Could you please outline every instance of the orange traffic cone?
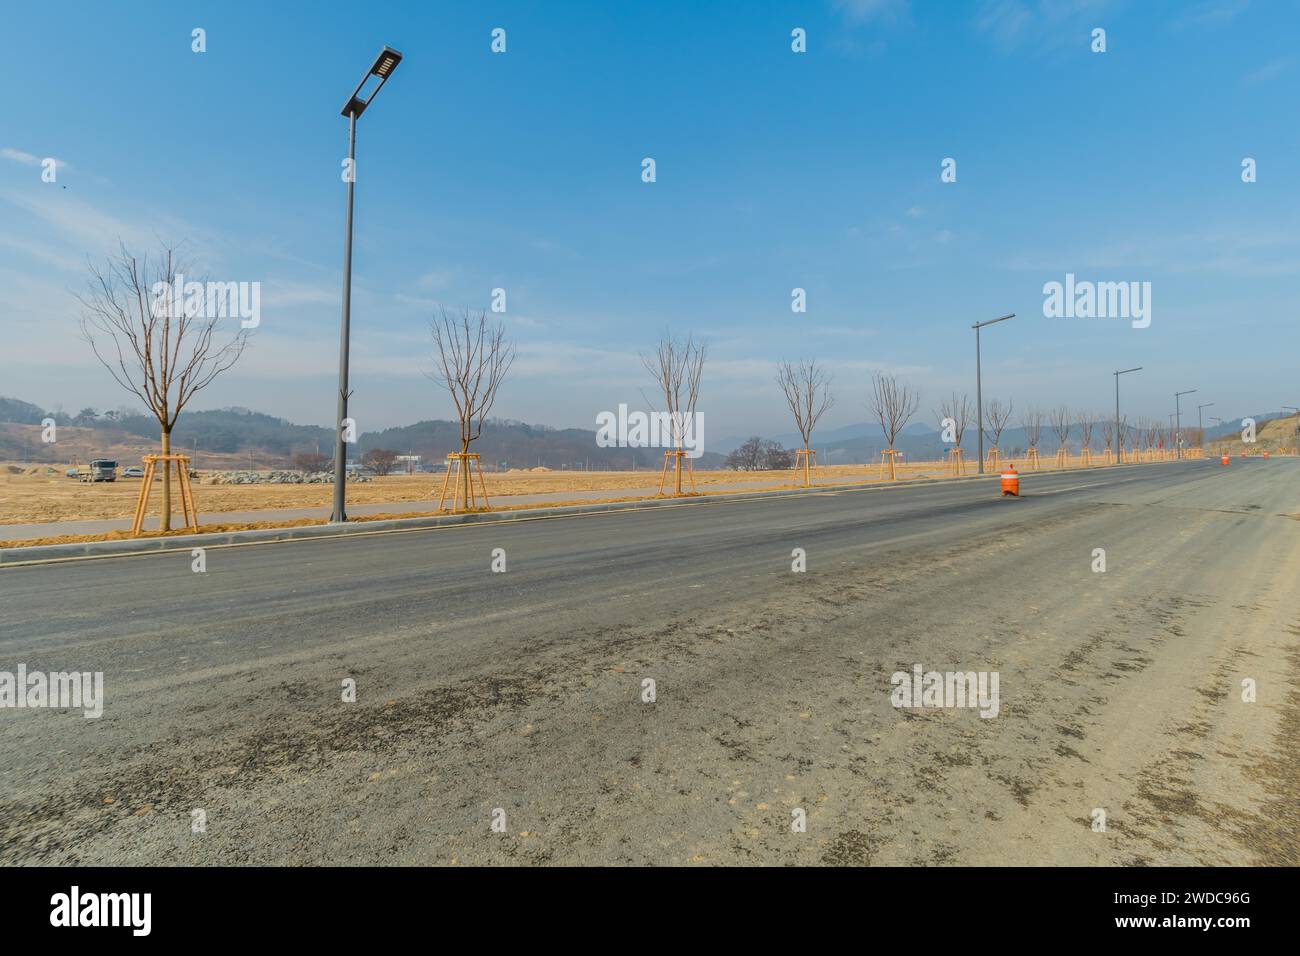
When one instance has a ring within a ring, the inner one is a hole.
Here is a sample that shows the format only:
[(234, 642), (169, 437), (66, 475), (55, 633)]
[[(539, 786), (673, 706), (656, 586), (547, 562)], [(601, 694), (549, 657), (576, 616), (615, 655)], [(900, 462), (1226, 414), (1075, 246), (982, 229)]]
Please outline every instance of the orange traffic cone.
[(1002, 496), (1019, 496), (1019, 476), (1012, 462), (1006, 471), (1001, 473), (1001, 492)]

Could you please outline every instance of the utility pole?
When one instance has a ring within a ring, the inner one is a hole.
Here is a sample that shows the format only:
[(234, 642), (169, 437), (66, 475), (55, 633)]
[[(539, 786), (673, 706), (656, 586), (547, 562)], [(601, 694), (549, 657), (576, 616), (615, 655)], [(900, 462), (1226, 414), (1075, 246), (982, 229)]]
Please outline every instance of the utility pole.
[(1205, 436), (1202, 415), (1202, 410), (1206, 407), (1213, 407), (1214, 403), (1198, 404), (1198, 439), (1201, 443), (1202, 451), (1204, 448), (1205, 440)]
[(1175, 436), (1177, 458), (1182, 459), (1182, 444), (1179, 435), (1181, 428), (1180, 399), (1181, 395), (1195, 393), (1198, 389), (1193, 389), (1175, 393), (1176, 403), (1175, 421), (1176, 419)]
[(1123, 437), (1120, 416), (1119, 379), (1120, 375), (1142, 370), (1142, 366), (1128, 369), (1114, 371), (1115, 381), (1115, 393), (1116, 397), (1115, 414), (1116, 458), (1116, 463), (1122, 463), (1122, 453)]
[(1014, 313), (971, 325), (976, 334), (977, 372), (977, 445), (978, 465), (977, 474), (984, 474), (982, 398), (982, 385), (980, 339), (980, 330), (984, 327), (1016, 317)]

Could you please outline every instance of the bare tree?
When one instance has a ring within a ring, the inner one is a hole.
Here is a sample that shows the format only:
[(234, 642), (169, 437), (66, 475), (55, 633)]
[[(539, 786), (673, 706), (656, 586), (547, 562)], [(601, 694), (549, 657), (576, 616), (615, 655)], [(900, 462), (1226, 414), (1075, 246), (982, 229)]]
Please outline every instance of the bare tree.
[(942, 401), (936, 415), (941, 421), (947, 419), (953, 422), (954, 445), (957, 450), (961, 448), (963, 437), (974, 414), (974, 408), (965, 392), (960, 394), (954, 392), (950, 398)]
[[(467, 454), (471, 443), (481, 436), (483, 425), (496, 399), (499, 388), (514, 359), (515, 351), (513, 342), (506, 340), (504, 325), (492, 325), (482, 310), (476, 316), (466, 307), (459, 315), (451, 315), (444, 308), (430, 326), (436, 349), (437, 370), (428, 377), (446, 388), (453, 399), (459, 422), (460, 454)], [(462, 459), (459, 477), (465, 502), (470, 502), (470, 471), (468, 459)]]
[[(779, 366), (777, 378), (802, 439), (804, 451), (811, 449), (811, 438), (817, 422), (833, 404), (834, 398), (830, 390), (830, 375), (814, 360), (808, 359), (797, 363), (785, 362)], [(808, 455), (804, 453), (804, 486), (810, 485)]]
[(1074, 423), (1074, 415), (1066, 405), (1059, 405), (1050, 412), (1050, 421), (1052, 429), (1057, 438), (1059, 446), (1063, 448), (1067, 445), (1069, 435)]
[(963, 470), (962, 459), (962, 442), (964, 434), (974, 414), (974, 408), (967, 395), (954, 392), (950, 398), (942, 401), (936, 414), (942, 429), (944, 421), (950, 421), (954, 440), (953, 447), (949, 452), (953, 466), (959, 473)]
[(764, 445), (764, 440), (759, 436), (753, 436), (730, 453), (725, 460), (724, 467), (729, 469), (741, 471), (752, 471), (759, 470), (762, 464)]
[(326, 471), (332, 461), (331, 457), (316, 451), (304, 451), (293, 456), (293, 464), (296, 469), (307, 474), (312, 474)]
[(989, 425), (985, 430), (985, 435), (993, 449), (999, 449), (1001, 436), (1010, 419), (1012, 412), (1012, 404), (1009, 400), (1004, 407), (1000, 400), (994, 399), (986, 409), (986, 417)]
[(1097, 415), (1086, 411), (1079, 411), (1076, 416), (1076, 423), (1079, 428), (1082, 464), (1091, 465), (1092, 448), (1091, 450), (1093, 432), (1096, 426)]
[(1092, 436), (1096, 422), (1096, 415), (1085, 411), (1081, 411), (1076, 414), (1075, 422), (1079, 428), (1081, 445), (1081, 449), (1091, 449)]
[(789, 450), (783, 448), (777, 441), (768, 440), (763, 443), (761, 465), (761, 469), (770, 471), (785, 470), (792, 468), (794, 464), (793, 456)]
[(872, 375), (872, 393), (869, 400), (869, 406), (879, 422), (888, 447), (890, 479), (896, 478), (894, 446), (898, 436), (919, 407), (919, 394), (892, 374), (877, 373)]
[(758, 436), (753, 436), (742, 445), (729, 454), (725, 460), (724, 467), (734, 470), (752, 471), (763, 470), (787, 470), (794, 466), (792, 453), (773, 440), (765, 440)]
[(371, 449), (363, 454), (361, 460), (363, 464), (378, 476), (386, 476), (390, 474), (395, 466), (398, 452), (386, 449)]
[(1115, 423), (1108, 418), (1104, 418), (1099, 421), (1099, 426), (1102, 439), (1107, 450), (1112, 449), (1115, 435)]
[(1035, 449), (1040, 440), (1044, 423), (1044, 413), (1037, 406), (1031, 406), (1020, 418), (1020, 426), (1025, 433), (1027, 449)]
[[(171, 436), (179, 415), (194, 396), (237, 362), (248, 341), (247, 331), (208, 301), (197, 308), (185, 301), (184, 287), (194, 282), (206, 289), (208, 284), (197, 279), (190, 263), (183, 260), (178, 246), (163, 244), (156, 255), (137, 258), (120, 242), (118, 253), (110, 257), (103, 268), (91, 266), (88, 292), (77, 298), (82, 307), (80, 330), (97, 358), (122, 387), (139, 398), (158, 421), (162, 455), (171, 455)], [(161, 531), (171, 529), (171, 467), (164, 468)], [(224, 318), (233, 329), (230, 337), (218, 336), (218, 323)]]
[[(643, 365), (656, 380), (665, 402), (675, 451), (683, 451), (686, 430), (693, 427), (703, 367), (707, 354), (707, 343), (703, 341), (697, 343), (691, 334), (681, 341), (665, 331), (654, 353), (641, 355)], [(676, 456), (675, 482), (675, 494), (682, 495), (682, 478), (681, 455)]]
[(1074, 416), (1068, 406), (1063, 404), (1057, 406), (1050, 411), (1049, 416), (1052, 430), (1058, 441), (1058, 447), (1056, 455), (1057, 466), (1062, 467), (1068, 465), (1068, 438), (1074, 422)]

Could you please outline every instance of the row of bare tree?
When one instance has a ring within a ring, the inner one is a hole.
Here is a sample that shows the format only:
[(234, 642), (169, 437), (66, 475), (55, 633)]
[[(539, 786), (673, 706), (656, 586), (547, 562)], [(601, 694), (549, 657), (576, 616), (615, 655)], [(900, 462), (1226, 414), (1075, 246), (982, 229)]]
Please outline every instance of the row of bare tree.
[[(88, 291), (78, 297), (82, 307), (81, 331), (93, 352), (119, 385), (138, 398), (158, 421), (162, 455), (171, 454), (171, 437), (179, 416), (194, 397), (239, 360), (249, 341), (248, 330), (226, 313), (186, 299), (188, 289), (209, 287), (178, 246), (164, 245), (157, 255), (136, 256), (122, 245), (103, 267), (92, 266)], [(432, 324), (436, 369), (430, 376), (446, 388), (458, 413), (462, 455), (480, 435), (514, 355), (514, 344), (506, 340), (504, 328), (467, 309), (456, 315), (444, 311)], [(161, 530), (171, 529), (172, 495), (171, 469), (164, 470)], [(370, 453), (368, 464), (377, 471), (390, 470), (395, 453)], [(318, 469), (327, 459), (317, 454), (300, 464)], [(462, 468), (460, 475), (468, 501), (469, 468)], [(691, 386), (698, 389), (698, 375)]]
[[(805, 486), (810, 484), (810, 464), (813, 432), (819, 420), (835, 404), (830, 374), (814, 359), (806, 359), (796, 362), (784, 362), (778, 368), (777, 380), (803, 444), (801, 451)], [(919, 408), (919, 393), (892, 374), (874, 373), (867, 405), (879, 423), (888, 449), (890, 476), (895, 478), (894, 446), (899, 435)]]
[[(1035, 458), (1046, 426), (1057, 439), (1057, 456), (1067, 455), (1071, 437), (1075, 433), (1081, 451), (1091, 452), (1095, 433), (1109, 452), (1115, 448), (1115, 422), (1103, 414), (1072, 409), (1063, 404), (1047, 410), (1032, 405), (1020, 414), (1017, 423), (1024, 435), (1026, 450)], [(777, 378), (806, 450), (811, 447), (812, 432), (819, 419), (833, 404), (829, 374), (814, 359), (780, 365)], [(919, 407), (919, 393), (892, 374), (873, 374), (868, 406), (881, 426), (891, 479), (895, 477), (895, 442)], [(1131, 424), (1126, 417), (1119, 422), (1121, 445), (1131, 450), (1168, 449), (1177, 437), (1157, 419), (1143, 419)], [(976, 418), (976, 409), (967, 394), (955, 392), (941, 402), (935, 416), (951, 430), (951, 445), (960, 452), (964, 437)], [(984, 409), (984, 436), (992, 449), (999, 449), (1004, 431), (1012, 421), (1013, 403), (994, 398)], [(1204, 437), (1200, 429), (1184, 429), (1184, 444), (1199, 445)], [(805, 456), (805, 486), (809, 483)]]
[[(158, 289), (171, 289), (185, 277), (206, 287), (176, 247), (164, 246), (158, 256), (137, 258), (123, 246), (104, 268), (92, 268), (90, 290), (81, 297), (83, 336), (119, 385), (136, 396), (159, 421), (162, 454), (170, 454), (172, 433), (179, 415), (194, 396), (239, 360), (248, 342), (247, 330), (230, 321), (226, 335), (217, 323), (229, 317), (181, 306), (173, 295), (159, 296)], [(459, 475), (465, 502), (470, 500), (469, 447), (480, 435), (516, 353), (501, 324), (490, 322), (485, 313), (465, 309), (455, 315), (443, 310), (431, 325), (436, 367), (428, 376), (448, 391), (459, 419), (462, 463)], [(708, 344), (689, 335), (683, 340), (665, 332), (654, 352), (640, 356), (661, 394), (672, 431), (669, 461), (675, 459), (675, 493), (681, 495), (685, 432), (696, 413)], [(805, 485), (810, 483), (812, 436), (819, 421), (834, 404), (831, 376), (815, 359), (781, 363), (776, 378), (803, 444), (795, 462), (802, 461)], [(896, 441), (921, 404), (918, 391), (892, 373), (873, 373), (867, 405), (881, 428), (890, 478), (895, 478)], [(1028, 447), (1036, 457), (1045, 424), (1051, 425), (1061, 455), (1076, 427), (1082, 448), (1090, 448), (1095, 425), (1108, 449), (1114, 440), (1114, 423), (1103, 416), (1074, 411), (1061, 404), (1046, 412), (1032, 405), (1018, 418)], [(1161, 448), (1170, 446), (1174, 436), (1156, 419), (1143, 419), (1133, 425), (1120, 422), (1121, 436), (1131, 448)], [(975, 412), (968, 395), (955, 393), (939, 405), (938, 416), (952, 423), (953, 445), (959, 450)], [(1012, 403), (995, 399), (986, 406), (984, 435), (996, 450), (1012, 415)], [(163, 490), (163, 530), (170, 530), (171, 481), (167, 470)], [(744, 461), (784, 460), (757, 444)], [(373, 464), (386, 471), (393, 464), (386, 456)]]
[[(180, 414), (193, 397), (236, 363), (249, 342), (247, 329), (206, 307), (194, 308), (169, 291), (190, 282), (205, 290), (209, 284), (175, 246), (164, 245), (158, 255), (137, 257), (122, 244), (104, 267), (91, 267), (90, 289), (78, 299), (82, 306), (81, 331), (96, 356), (121, 386), (137, 397), (158, 421), (162, 454), (171, 454), (171, 436)], [(507, 340), (503, 324), (491, 322), (485, 313), (464, 309), (455, 314), (442, 310), (431, 326), (435, 366), (429, 377), (448, 391), (459, 420), (461, 501), (471, 501), (471, 444), (479, 438), (515, 356), (514, 342)], [(655, 352), (641, 357), (645, 367), (654, 377), (671, 425), (676, 464), (675, 493), (682, 494), (683, 440), (697, 406), (708, 345), (689, 336), (681, 340), (665, 332)], [(169, 468), (164, 474), (161, 530), (170, 530), (172, 489)], [(368, 463), (377, 471), (388, 472), (395, 454), (371, 452)], [(323, 468), (326, 456), (303, 454), (302, 467)]]
[[(1067, 448), (1072, 434), (1077, 434), (1079, 449), (1092, 449), (1094, 436), (1099, 436), (1104, 448), (1114, 448), (1115, 426), (1114, 420), (1101, 414), (1072, 409), (1064, 404), (1046, 411), (1032, 405), (1018, 417), (1017, 423), (1024, 434), (1027, 448), (1038, 448), (1046, 425), (1057, 438), (1058, 448)], [(1174, 429), (1167, 429), (1156, 419), (1144, 419), (1132, 425), (1125, 416), (1120, 421), (1125, 447), (1135, 448), (1145, 439), (1145, 447), (1170, 447)], [(942, 402), (936, 414), (940, 420), (949, 420), (953, 423), (954, 445), (961, 448), (964, 435), (975, 416), (975, 409), (967, 395), (956, 393)], [(1013, 403), (994, 399), (984, 409), (984, 436), (992, 447), (999, 448), (1003, 433), (1012, 420)], [(1184, 429), (1183, 433), (1186, 444), (1199, 444), (1201, 437), (1200, 429)]]

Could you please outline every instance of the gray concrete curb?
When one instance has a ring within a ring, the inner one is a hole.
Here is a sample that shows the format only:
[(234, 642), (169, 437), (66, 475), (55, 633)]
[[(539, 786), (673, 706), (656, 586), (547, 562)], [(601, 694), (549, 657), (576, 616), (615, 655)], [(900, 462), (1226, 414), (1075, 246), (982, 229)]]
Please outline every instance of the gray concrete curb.
[[(307, 539), (411, 531), (466, 524), (491, 523), (695, 505), (733, 501), (749, 501), (794, 496), (805, 496), (847, 491), (888, 491), (923, 485), (999, 479), (995, 474), (913, 479), (889, 484), (865, 483), (720, 494), (686, 498), (651, 499), (454, 515), (429, 516), (294, 527), (207, 533), (191, 535), (6, 548), (0, 550), (0, 567), (191, 550), (195, 548), (221, 547)], [(1113, 465), (1084, 469), (1067, 469), (1046, 474), (1082, 473), (1118, 467)]]

